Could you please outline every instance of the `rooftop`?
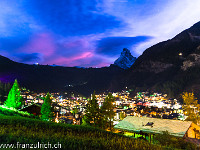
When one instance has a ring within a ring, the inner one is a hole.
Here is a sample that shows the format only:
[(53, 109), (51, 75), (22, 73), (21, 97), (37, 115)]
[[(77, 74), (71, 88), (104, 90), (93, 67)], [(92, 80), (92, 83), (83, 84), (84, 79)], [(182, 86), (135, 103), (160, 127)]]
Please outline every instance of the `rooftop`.
[(114, 128), (119, 129), (135, 132), (139, 132), (141, 131), (147, 133), (162, 133), (163, 131), (167, 131), (172, 135), (179, 137), (183, 137), (189, 128), (192, 123), (192, 121), (182, 121), (178, 120), (162, 119), (156, 118), (142, 117), (128, 116), (117, 124), (117, 125), (114, 126)]

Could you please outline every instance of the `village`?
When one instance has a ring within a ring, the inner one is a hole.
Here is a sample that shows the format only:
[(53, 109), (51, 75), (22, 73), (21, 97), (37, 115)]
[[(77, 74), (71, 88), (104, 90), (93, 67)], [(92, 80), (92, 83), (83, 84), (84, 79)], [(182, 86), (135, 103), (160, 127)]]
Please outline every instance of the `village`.
[[(199, 138), (200, 140), (199, 112), (199, 105), (193, 93), (184, 92), (182, 95), (183, 103), (176, 99), (167, 97), (167, 94), (158, 93), (140, 92), (136, 93), (134, 97), (127, 89), (120, 92), (106, 92), (99, 94), (92, 93), (90, 98), (84, 97), (74, 92), (54, 93), (36, 93), (22, 88), (20, 92), (17, 81), (16, 79), (9, 93), (5, 102), (1, 107), (10, 111), (13, 109), (18, 113), (25, 114), (36, 119), (43, 119), (43, 120), (57, 123), (74, 125), (101, 128), (101, 129), (133, 138), (139, 138), (153, 143), (161, 139), (156, 137), (165, 136), (171, 138), (171, 136), (176, 137), (194, 144), (200, 146)], [(11, 99), (14, 94), (15, 98), (19, 95), (20, 105), (12, 105), (17, 103)], [(7, 106), (18, 107), (18, 110), (6, 107)], [(3, 113), (6, 113), (5, 109)]]
[[(114, 110), (115, 114), (114, 119), (114, 125), (119, 123), (119, 121), (124, 119), (127, 116), (133, 116), (142, 117), (142, 116), (154, 118), (171, 119), (180, 120), (184, 120), (188, 117), (183, 114), (182, 104), (175, 99), (167, 99), (167, 94), (155, 93), (151, 94), (151, 95), (147, 92), (138, 92), (135, 97), (130, 97), (129, 91), (124, 90), (120, 92), (113, 92), (112, 94), (115, 99), (114, 106), (115, 106)], [(72, 124), (76, 124), (80, 125), (82, 122), (82, 118), (84, 114), (88, 100), (86, 97), (82, 97), (78, 95), (76, 97), (72, 92), (70, 97), (62, 96), (58, 93), (51, 93), (52, 105), (54, 112), (54, 116), (58, 122), (60, 122)], [(25, 91), (22, 91), (22, 95), (24, 99), (26, 99), (24, 104), (21, 110), (26, 111), (35, 115), (40, 116), (41, 107), (43, 103), (46, 93), (33, 93)], [(98, 101), (99, 107), (101, 107), (108, 93), (101, 94), (95, 95)]]

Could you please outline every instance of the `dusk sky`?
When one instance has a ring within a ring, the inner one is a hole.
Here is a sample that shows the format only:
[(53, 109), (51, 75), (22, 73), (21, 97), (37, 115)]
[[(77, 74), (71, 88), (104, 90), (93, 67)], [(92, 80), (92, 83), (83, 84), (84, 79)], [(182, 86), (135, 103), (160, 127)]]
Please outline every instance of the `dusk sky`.
[(97, 67), (108, 66), (114, 62), (119, 56), (123, 48), (128, 48), (131, 52), (133, 56), (138, 57), (147, 48), (157, 43), (174, 37), (175, 35), (188, 28), (200, 20), (200, 0), (111, 0), (0, 0), (0, 54), (9, 58), (15, 61), (31, 64), (37, 63), (46, 65), (47, 64), (51, 65), (53, 64), (65, 66)]

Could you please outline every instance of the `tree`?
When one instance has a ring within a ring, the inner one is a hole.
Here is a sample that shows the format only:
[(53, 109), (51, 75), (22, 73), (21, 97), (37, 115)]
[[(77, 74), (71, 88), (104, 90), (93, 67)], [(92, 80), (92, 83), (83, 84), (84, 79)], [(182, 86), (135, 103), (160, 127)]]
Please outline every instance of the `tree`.
[(11, 88), (11, 87), (10, 83), (2, 83), (0, 80), (0, 99), (1, 103), (4, 103), (6, 99), (5, 96), (7, 96)]
[(113, 103), (115, 100), (115, 99), (110, 92), (107, 97), (106, 97), (102, 107), (101, 108), (102, 112), (104, 116), (104, 118), (107, 124), (108, 127), (109, 125), (110, 130), (112, 129), (113, 121), (115, 114), (114, 109), (115, 105), (114, 107)]
[(85, 114), (82, 119), (82, 124), (80, 125), (84, 126), (88, 126), (88, 123), (85, 121), (87, 120)]
[(70, 112), (72, 113), (75, 118), (75, 115), (79, 112), (77, 108), (78, 107), (74, 107)]
[(42, 105), (41, 112), (42, 116), (41, 117), (42, 120), (47, 120), (48, 121), (52, 119), (52, 114), (53, 116), (51, 105), (52, 101), (51, 100), (50, 95), (48, 92), (44, 100), (44, 103)]
[(126, 117), (124, 112), (120, 112), (119, 116), (120, 120), (122, 120)]
[(77, 108), (78, 107), (74, 107), (72, 111), (73, 115), (77, 114), (79, 112)]
[(8, 107), (19, 108), (22, 106), (23, 99), (20, 93), (19, 85), (17, 81), (17, 78), (14, 82), (14, 83), (11, 89), (5, 102), (4, 105)]
[(200, 105), (199, 107), (198, 101), (194, 95), (192, 91), (192, 93), (184, 92), (182, 95), (184, 106), (183, 106), (185, 114), (189, 117), (185, 120), (192, 121), (195, 123), (198, 123), (199, 119), (199, 117), (197, 113), (195, 112), (195, 108), (197, 112), (198, 111), (200, 110)]
[(96, 99), (95, 94), (95, 92), (94, 92), (91, 99), (89, 100), (86, 106), (85, 117), (85, 119), (86, 123), (90, 124), (96, 126), (94, 127), (98, 126), (99, 121), (100, 117), (100, 111), (99, 106)]
[(187, 141), (182, 138), (173, 136), (171, 135), (170, 134), (168, 131), (162, 131), (162, 133), (158, 134), (155, 135), (153, 139), (154, 142), (158, 143), (163, 146), (164, 146), (163, 149), (172, 149), (170, 148), (177, 149), (183, 149), (192, 150), (196, 150), (197, 148), (195, 144)]

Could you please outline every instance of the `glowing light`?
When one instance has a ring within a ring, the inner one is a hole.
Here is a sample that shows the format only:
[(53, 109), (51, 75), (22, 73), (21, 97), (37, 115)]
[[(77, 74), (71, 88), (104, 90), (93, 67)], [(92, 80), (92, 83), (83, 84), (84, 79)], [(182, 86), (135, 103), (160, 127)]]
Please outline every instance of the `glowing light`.
[(58, 116), (58, 111), (55, 119), (56, 124), (57, 123), (59, 123)]

